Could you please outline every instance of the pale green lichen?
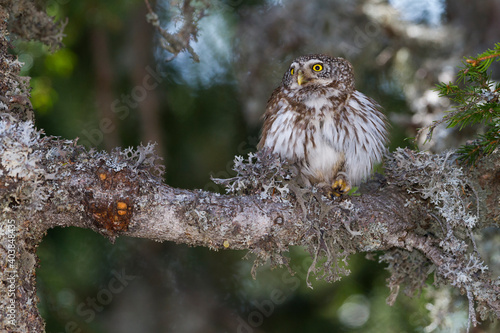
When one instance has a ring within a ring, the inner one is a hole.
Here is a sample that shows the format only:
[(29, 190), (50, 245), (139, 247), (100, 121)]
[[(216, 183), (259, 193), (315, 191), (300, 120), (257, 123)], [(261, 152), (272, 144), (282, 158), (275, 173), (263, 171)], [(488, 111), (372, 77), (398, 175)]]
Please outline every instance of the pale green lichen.
[(296, 170), (286, 162), (278, 158), (269, 152), (264, 150), (254, 153), (249, 153), (246, 158), (239, 156), (235, 156), (233, 169), (237, 176), (226, 179), (211, 179), (217, 184), (224, 185), (228, 194), (252, 194), (257, 195), (264, 200), (270, 199), (275, 201), (288, 202), (290, 194), (289, 184), (295, 176)]
[[(332, 201), (328, 199), (315, 187), (306, 187), (298, 181), (296, 166), (292, 165), (266, 150), (261, 150), (256, 153), (250, 153), (247, 157), (237, 156), (234, 161), (235, 176), (227, 179), (212, 179), (216, 184), (224, 185), (227, 193), (239, 195), (254, 195), (263, 200), (285, 203), (292, 209), (299, 207), (302, 212), (302, 221), (296, 227), (300, 230), (307, 230), (305, 237), (302, 241), (310, 253), (313, 260), (307, 275), (307, 283), (310, 287), (309, 275), (313, 274), (319, 279), (327, 281), (335, 281), (350, 273), (347, 267), (347, 257), (355, 251), (350, 242), (345, 240), (360, 233), (349, 230), (349, 221), (345, 221), (345, 226), (341, 223), (324, 223), (329, 212), (334, 217), (339, 217), (344, 214), (339, 211), (332, 211)], [(265, 248), (256, 248), (252, 252), (257, 255), (252, 272), (255, 273), (256, 267), (270, 260), (272, 265), (288, 265), (289, 259), (283, 255), (288, 251), (288, 246), (283, 246), (278, 242), (268, 245), (264, 240)], [(347, 199), (340, 204), (341, 210), (355, 214), (354, 205)], [(274, 229), (280, 229), (279, 225)]]
[(1, 164), (5, 171), (7, 176), (24, 180), (35, 179), (42, 171), (37, 164), (38, 164), (42, 157), (40, 153), (36, 151), (35, 145), (40, 138), (41, 131), (36, 131), (32, 122), (12, 122), (9, 120), (0, 120), (0, 144)]
[[(423, 152), (417, 152), (404, 149), (397, 149), (392, 156), (388, 156), (386, 165), (390, 168), (391, 172), (390, 182), (395, 183), (407, 189), (408, 193), (416, 194), (430, 203), (435, 210), (428, 212), (435, 224), (429, 226), (427, 232), (433, 232), (439, 241), (438, 248), (442, 253), (441, 258), (437, 258), (441, 263), (436, 269), (436, 276), (435, 283), (448, 283), (465, 293), (469, 302), (469, 324), (477, 325), (475, 303), (482, 317), (486, 317), (491, 310), (490, 304), (498, 303), (499, 295), (490, 294), (480, 295), (485, 285), (490, 284), (490, 275), (487, 266), (480, 257), (476, 247), (473, 231), (478, 225), (479, 217), (479, 200), (477, 192), (467, 178), (463, 170), (456, 161), (459, 156), (454, 152), (449, 152), (439, 155), (433, 155)], [(398, 270), (392, 270), (391, 285), (398, 286), (402, 283), (410, 284), (416, 279), (411, 275), (401, 275), (399, 279), (393, 279)], [(391, 262), (388, 257), (382, 257), (384, 261)], [(411, 201), (405, 203), (410, 205)]]
[(464, 181), (465, 177), (462, 168), (454, 163), (459, 156), (452, 151), (445, 154), (438, 155), (434, 155), (424, 152), (411, 152), (411, 158), (409, 158), (410, 151), (399, 148), (393, 154), (401, 174), (404, 175), (406, 184), (417, 184), (418, 186), (407, 187), (408, 193), (419, 193), (424, 199), (428, 199), (433, 203), (440, 214), (451, 227), (463, 227), (467, 229), (471, 229), (475, 227), (477, 220), (476, 212), (472, 213), (467, 207), (470, 203), (470, 195), (464, 195), (466, 190), (472, 192), (471, 185)]

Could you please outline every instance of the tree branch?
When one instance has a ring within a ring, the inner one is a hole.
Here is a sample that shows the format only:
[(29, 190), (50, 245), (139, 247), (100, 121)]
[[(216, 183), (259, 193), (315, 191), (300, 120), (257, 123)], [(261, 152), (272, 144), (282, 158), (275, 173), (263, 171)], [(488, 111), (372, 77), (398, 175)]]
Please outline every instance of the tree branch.
[[(475, 227), (486, 227), (498, 220), (498, 175), (500, 171), (500, 155), (497, 151), (470, 172), (462, 172), (450, 154), (436, 155), (400, 150), (386, 157), (386, 178), (381, 177), (366, 184), (360, 189), (361, 195), (349, 197), (339, 201), (331, 201), (310, 190), (293, 186), (293, 178), (288, 184), (292, 190), (286, 195), (262, 196), (263, 189), (270, 190), (271, 185), (257, 184), (250, 191), (252, 195), (225, 195), (197, 190), (176, 189), (162, 183), (162, 167), (153, 151), (154, 145), (141, 146), (136, 149), (115, 150), (110, 154), (93, 150), (88, 151), (74, 141), (43, 136), (30, 121), (22, 122), (3, 112), (0, 124), (1, 165), (0, 190), (3, 221), (14, 221), (19, 261), (23, 266), (16, 270), (28, 298), (37, 299), (34, 277), (36, 265), (36, 248), (47, 230), (57, 226), (74, 226), (93, 229), (112, 240), (121, 235), (207, 247), (214, 249), (248, 249), (257, 255), (256, 265), (270, 259), (274, 265), (288, 264), (284, 254), (291, 245), (305, 246), (314, 258), (325, 257), (327, 261), (320, 267), (312, 266), (310, 272), (315, 273), (323, 272), (321, 278), (331, 281), (349, 273), (341, 263), (352, 253), (382, 251), (389, 253), (401, 250), (414, 256), (411, 266), (398, 256), (380, 258), (389, 263), (394, 279), (390, 281), (391, 290), (399, 290), (399, 284), (413, 284), (416, 268), (434, 265), (439, 282), (453, 285), (466, 293), (472, 303), (476, 302), (483, 317), (490, 312), (500, 318), (499, 290), (473, 247), (468, 231)], [(462, 215), (449, 216), (448, 204), (438, 196), (446, 189), (448, 198), (465, 210)], [(260, 153), (251, 167), (259, 167), (259, 162), (267, 158)], [(476, 225), (469, 226), (465, 218), (476, 217)], [(266, 170), (263, 163), (261, 173), (276, 175), (275, 170)], [(430, 272), (424, 270), (420, 274), (425, 278)], [(2, 251), (5, 261), (9, 253)], [(410, 286), (414, 291), (422, 286)], [(22, 257), (34, 258), (23, 262)], [(477, 321), (472, 313), (472, 323)]]

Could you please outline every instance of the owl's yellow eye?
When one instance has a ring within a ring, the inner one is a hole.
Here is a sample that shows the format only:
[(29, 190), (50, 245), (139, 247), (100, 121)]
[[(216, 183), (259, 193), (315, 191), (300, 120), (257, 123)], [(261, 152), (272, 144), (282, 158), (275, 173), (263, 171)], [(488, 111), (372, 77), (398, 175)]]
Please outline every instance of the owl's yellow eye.
[(290, 71), (290, 74), (293, 75), (294, 73), (294, 69), (293, 67)]
[(316, 64), (312, 66), (312, 69), (317, 72), (321, 71), (322, 69), (323, 71), (323, 66), (320, 64)]

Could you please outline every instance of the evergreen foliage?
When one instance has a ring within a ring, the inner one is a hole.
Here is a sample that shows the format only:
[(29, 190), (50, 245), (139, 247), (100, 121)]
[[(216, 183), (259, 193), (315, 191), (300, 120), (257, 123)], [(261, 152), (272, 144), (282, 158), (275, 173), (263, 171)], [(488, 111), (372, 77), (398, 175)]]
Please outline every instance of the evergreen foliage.
[(466, 58), (457, 75), (456, 83), (439, 83), (436, 89), (440, 95), (447, 97), (456, 104), (455, 109), (448, 112), (442, 120), (435, 122), (431, 125), (427, 140), (431, 138), (433, 129), (438, 125), (445, 122), (451, 127), (457, 126), (461, 129), (466, 126), (483, 122), (486, 126), (485, 133), (478, 135), (477, 139), (461, 147), (458, 151), (461, 155), (460, 161), (472, 165), (480, 158), (493, 152), (500, 145), (500, 83), (495, 83), (491, 78), (491, 73), (489, 69), (493, 62), (500, 60), (500, 43), (496, 43), (494, 48), (486, 51), (473, 58)]

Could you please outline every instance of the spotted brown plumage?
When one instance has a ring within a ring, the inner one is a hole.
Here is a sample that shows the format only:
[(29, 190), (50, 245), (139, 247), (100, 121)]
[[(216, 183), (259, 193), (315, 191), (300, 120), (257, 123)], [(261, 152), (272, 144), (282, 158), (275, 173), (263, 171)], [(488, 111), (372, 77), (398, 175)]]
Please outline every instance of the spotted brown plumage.
[(294, 60), (285, 74), (280, 86), (274, 90), (267, 104), (259, 149), (268, 148), (274, 153), (296, 165), (301, 178), (306, 186), (313, 184), (331, 187), (336, 195), (340, 195), (369, 176), (375, 163), (381, 161), (387, 139), (387, 125), (386, 118), (380, 111), (380, 106), (373, 100), (355, 89), (352, 66), (347, 60), (320, 54), (314, 54), (300, 57)]

